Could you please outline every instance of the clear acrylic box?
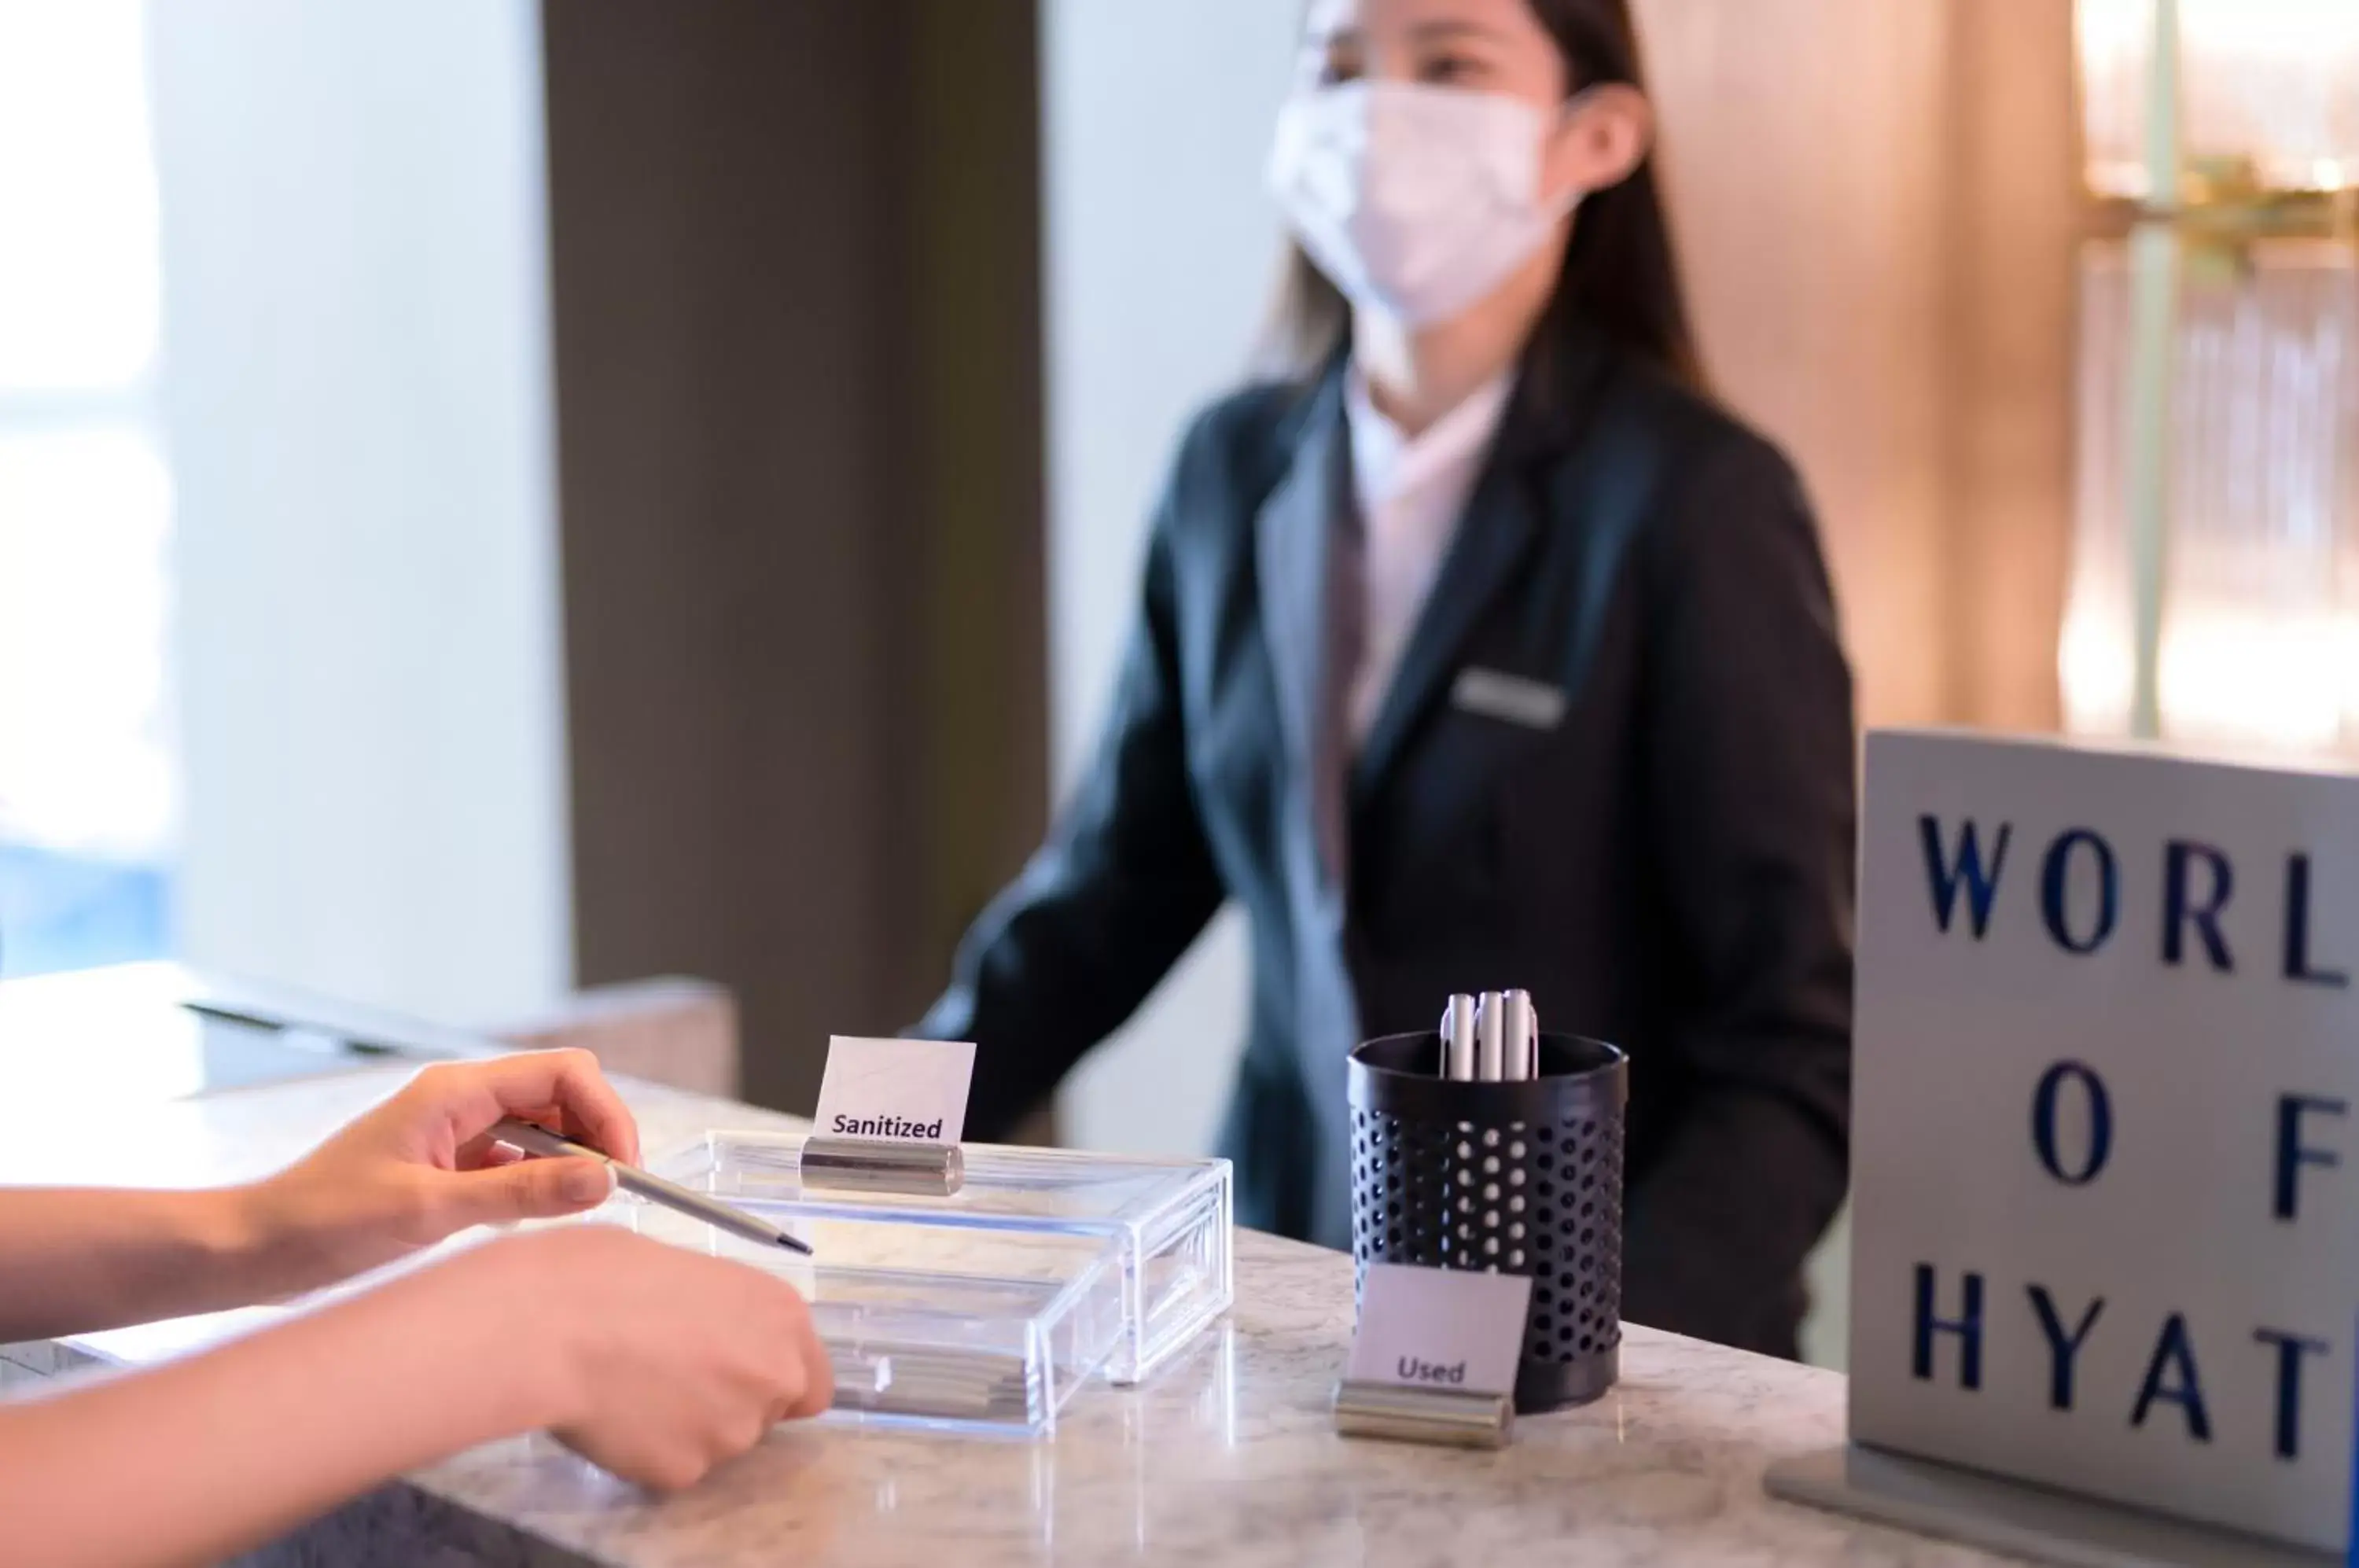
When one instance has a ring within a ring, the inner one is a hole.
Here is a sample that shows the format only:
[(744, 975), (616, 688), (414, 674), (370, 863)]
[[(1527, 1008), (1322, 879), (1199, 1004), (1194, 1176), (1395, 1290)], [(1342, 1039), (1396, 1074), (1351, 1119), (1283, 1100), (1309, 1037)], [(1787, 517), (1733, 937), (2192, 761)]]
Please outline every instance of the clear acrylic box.
[(771, 1220), (812, 1244), (810, 1259), (726, 1236), (694, 1220), (631, 1200), (630, 1220), (644, 1232), (758, 1264), (794, 1280), (808, 1297), (838, 1372), (838, 1416), (1025, 1434), (1052, 1432), (1058, 1411), (1093, 1374), (1118, 1385), (1140, 1382), (1225, 1311), (1233, 1300), (1231, 1173), (1227, 1160), (1158, 1160), (990, 1145), (964, 1145), (964, 1184), (947, 1197), (804, 1186), (800, 1134), (719, 1131), (654, 1166), (658, 1174)]
[(814, 1214), (802, 1205), (731, 1199), (810, 1242), (815, 1255), (807, 1258), (724, 1234), (700, 1221), (626, 1195), (616, 1201), (640, 1233), (750, 1263), (788, 1279), (810, 1300), (815, 1325), (831, 1356), (838, 1390), (832, 1419), (1027, 1433), (1052, 1432), (1057, 1414), (1079, 1386), (1106, 1365), (1127, 1329), (1119, 1261), (1103, 1236), (982, 1231), (935, 1225), (913, 1216)]

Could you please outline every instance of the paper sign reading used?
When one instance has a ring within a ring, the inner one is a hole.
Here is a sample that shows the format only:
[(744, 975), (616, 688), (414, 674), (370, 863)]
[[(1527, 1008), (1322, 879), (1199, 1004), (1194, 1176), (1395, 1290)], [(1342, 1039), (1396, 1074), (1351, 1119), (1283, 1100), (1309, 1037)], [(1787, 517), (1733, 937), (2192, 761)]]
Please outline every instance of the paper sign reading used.
[(1495, 1394), (1513, 1392), (1524, 1334), (1531, 1282), (1527, 1277), (1424, 1268), (1378, 1262), (1368, 1265), (1363, 1287), (1358, 1324), (1347, 1376), (1355, 1380)]
[(972, 1042), (832, 1037), (814, 1119), (820, 1136), (933, 1143), (958, 1143), (962, 1137), (975, 1050)]

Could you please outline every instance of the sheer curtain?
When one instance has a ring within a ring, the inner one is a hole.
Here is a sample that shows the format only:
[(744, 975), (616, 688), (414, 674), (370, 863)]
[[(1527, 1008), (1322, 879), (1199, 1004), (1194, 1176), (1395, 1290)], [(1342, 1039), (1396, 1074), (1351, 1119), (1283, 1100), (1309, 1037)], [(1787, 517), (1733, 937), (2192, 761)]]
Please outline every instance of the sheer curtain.
[[(2227, 217), (2263, 229), (2309, 210), (2293, 197), (2347, 191), (2359, 183), (2359, 7), (2314, 0), (2178, 0), (2178, 137), (2185, 167), (2182, 190), (2166, 194), (2204, 221), (2182, 231), (2165, 349), (2152, 333), (2144, 342), (2169, 365), (2162, 470), (2167, 515), (2156, 681), (2160, 734), (2172, 740), (2305, 757), (2359, 757), (2359, 251), (2344, 224), (2312, 225), (2319, 233), (2242, 238)], [(2140, 469), (2127, 423), (2137, 405), (2138, 301), (2157, 275), (2137, 273), (2130, 246), (2100, 240), (2082, 251), (2078, 509), (2073, 580), (2059, 660), (2067, 718), (2077, 732), (2116, 735), (2130, 727), (2136, 671), (2130, 517)], [(2147, 202), (2156, 0), (2078, 0), (2088, 184), (2101, 197)]]
[[(2277, 240), (2190, 270), (2177, 319), (2169, 480), (2172, 513), (2159, 675), (2164, 735), (2176, 740), (2292, 753), (2359, 755), (2359, 254), (2343, 244)], [(2095, 245), (2084, 258), (2079, 523), (2073, 586), (2060, 657), (2068, 723), (2080, 733), (2117, 735), (2127, 730), (2131, 696), (2131, 616), (2123, 430), (2130, 312), (2129, 279), (2121, 246)]]

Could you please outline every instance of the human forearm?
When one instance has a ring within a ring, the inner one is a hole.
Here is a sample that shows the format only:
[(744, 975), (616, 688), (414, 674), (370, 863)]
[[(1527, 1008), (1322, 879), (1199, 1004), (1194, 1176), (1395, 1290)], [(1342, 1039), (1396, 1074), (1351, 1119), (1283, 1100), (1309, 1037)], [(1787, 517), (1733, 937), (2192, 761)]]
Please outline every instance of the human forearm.
[(386, 1263), (468, 1226), (577, 1213), (606, 1199), (611, 1173), (594, 1160), (525, 1161), (499, 1149), (488, 1130), (507, 1113), (558, 1127), (626, 1160), (637, 1158), (636, 1133), (627, 1112), (583, 1053), (557, 1051), (433, 1067), (288, 1170), (249, 1186), (198, 1192), (0, 1188), (0, 1343), (96, 1330), (286, 1298)]
[(82, 1189), (0, 1189), (0, 1342), (46, 1338), (245, 1304), (270, 1291), (267, 1240), (248, 1188), (173, 1192)]
[(418, 1275), (188, 1360), (0, 1409), (0, 1565), (40, 1563), (44, 1568), (212, 1562), (274, 1536), (392, 1475), (480, 1442), (570, 1419), (557, 1350), (532, 1333), (530, 1306), (513, 1289), (468, 1289), (449, 1272), (472, 1261)]
[[(617, 1476), (658, 1487), (682, 1487), (758, 1441), (772, 1421), (819, 1414), (832, 1397), (827, 1356), (803, 1302), (788, 1282), (749, 1266), (665, 1246), (616, 1226), (587, 1223), (494, 1240), (215, 1351), (160, 1368), (0, 1405), (0, 1566), (207, 1563), (276, 1534), (396, 1474), (493, 1437), (542, 1428)], [(560, 1051), (433, 1066), (280, 1174), (250, 1187), (212, 1192), (0, 1191), (0, 1342), (283, 1297), (412, 1255), (469, 1227), (580, 1214), (611, 1194), (610, 1169), (592, 1158), (527, 1160), (495, 1137), (501, 1117), (516, 1115), (636, 1162), (638, 1138), (628, 1111), (585, 1055)]]

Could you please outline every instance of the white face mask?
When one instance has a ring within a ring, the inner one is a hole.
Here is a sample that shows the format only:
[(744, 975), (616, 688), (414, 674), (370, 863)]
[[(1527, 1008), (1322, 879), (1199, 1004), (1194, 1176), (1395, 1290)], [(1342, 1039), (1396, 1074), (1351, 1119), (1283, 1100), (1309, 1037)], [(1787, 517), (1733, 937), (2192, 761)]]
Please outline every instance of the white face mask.
[(1269, 183), (1308, 255), (1355, 307), (1381, 311), (1412, 327), (1446, 320), (1484, 298), (1543, 245), (1581, 193), (1543, 201), (1538, 189), (1541, 146), (1551, 117), (1524, 101), (1498, 94), (1390, 81), (1363, 81), (1297, 93), (1281, 110), (1269, 170)]

